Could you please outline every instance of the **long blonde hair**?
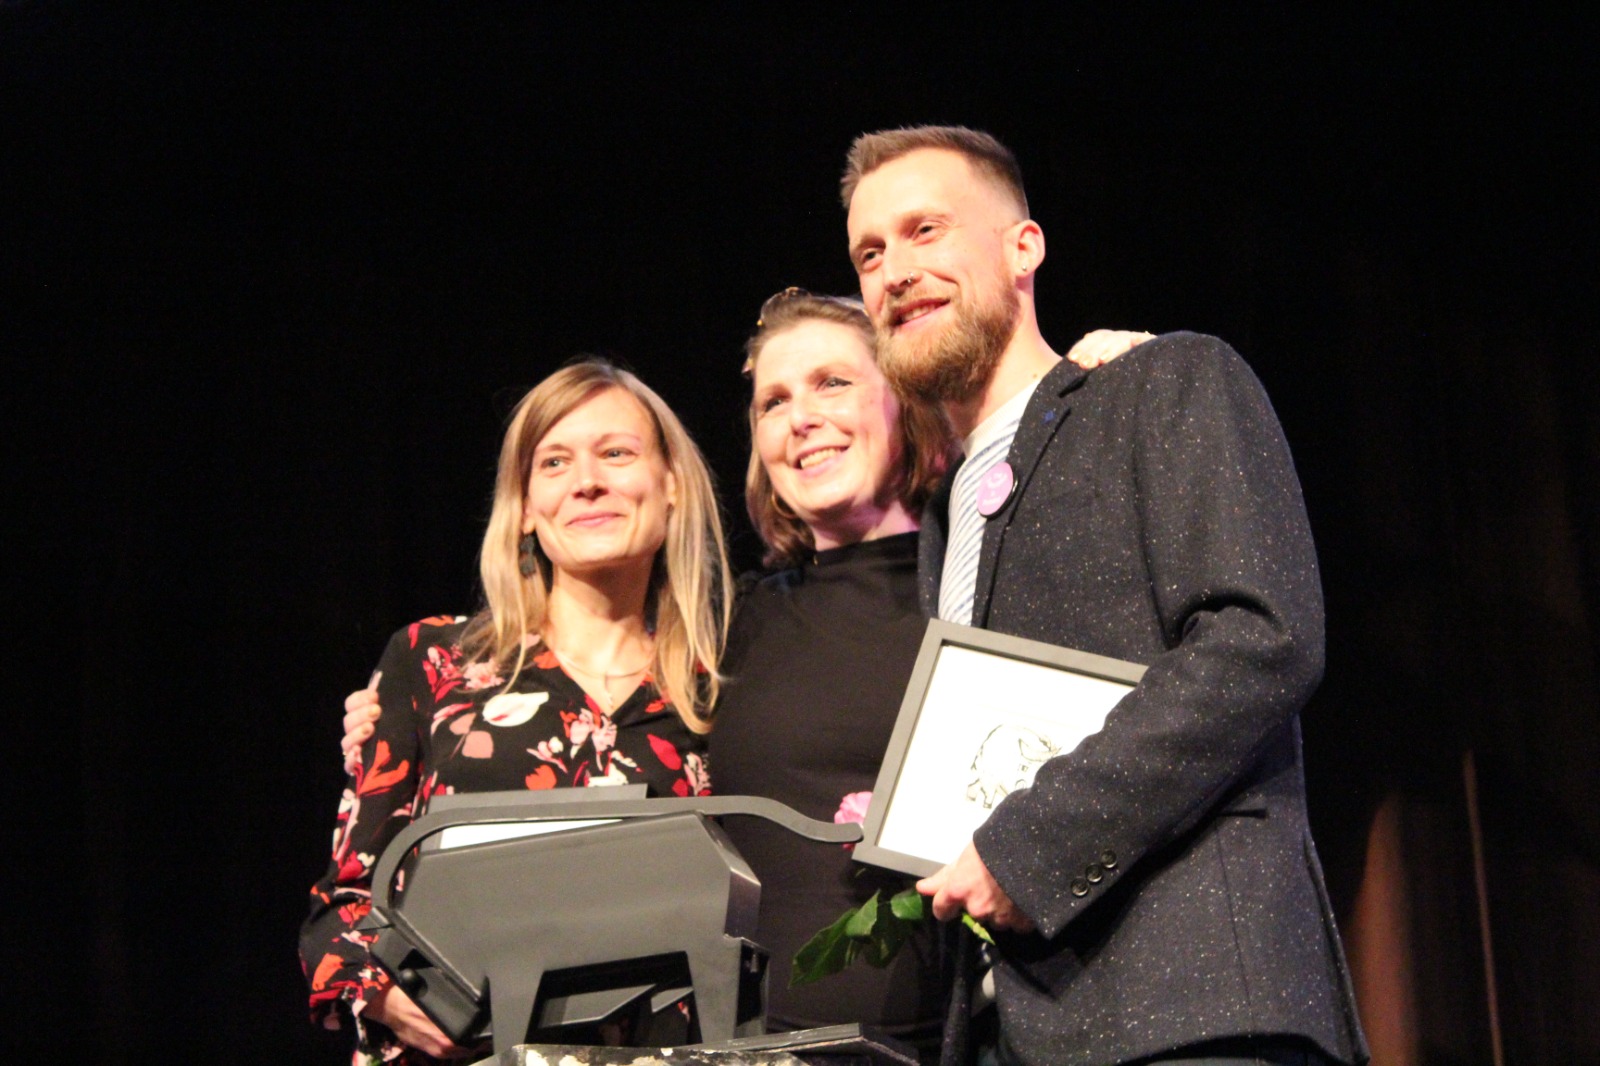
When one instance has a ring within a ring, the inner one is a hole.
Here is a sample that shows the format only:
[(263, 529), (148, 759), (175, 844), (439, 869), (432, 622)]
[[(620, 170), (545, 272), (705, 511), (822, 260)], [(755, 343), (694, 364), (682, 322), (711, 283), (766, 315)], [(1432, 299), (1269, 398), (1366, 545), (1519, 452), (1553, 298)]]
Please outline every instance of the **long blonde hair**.
[(480, 570), (487, 606), (469, 621), (461, 642), (468, 661), (489, 661), (510, 671), (510, 684), (527, 664), (526, 634), (540, 632), (547, 618), (551, 561), (537, 547), (533, 553), (534, 573), (524, 578), (519, 568), (519, 543), (526, 495), (535, 448), (555, 424), (594, 395), (615, 387), (633, 396), (650, 415), (667, 468), (677, 482), (677, 501), (668, 513), (666, 539), (656, 556), (645, 610), (656, 637), (652, 670), (659, 688), (693, 732), (707, 733), (721, 681), (718, 669), (729, 623), (731, 578), (712, 480), (703, 456), (669, 406), (634, 375), (601, 359), (585, 358), (556, 371), (524, 396), (514, 411), (501, 447), (493, 504), (480, 555)]

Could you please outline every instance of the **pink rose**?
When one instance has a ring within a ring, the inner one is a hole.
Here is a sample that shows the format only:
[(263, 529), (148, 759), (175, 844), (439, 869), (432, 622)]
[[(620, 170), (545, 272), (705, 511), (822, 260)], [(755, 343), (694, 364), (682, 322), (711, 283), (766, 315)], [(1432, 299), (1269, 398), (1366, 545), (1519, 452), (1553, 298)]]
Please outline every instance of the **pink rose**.
[(873, 795), (869, 790), (844, 795), (833, 819), (836, 824), (845, 824), (850, 823), (863, 824)]

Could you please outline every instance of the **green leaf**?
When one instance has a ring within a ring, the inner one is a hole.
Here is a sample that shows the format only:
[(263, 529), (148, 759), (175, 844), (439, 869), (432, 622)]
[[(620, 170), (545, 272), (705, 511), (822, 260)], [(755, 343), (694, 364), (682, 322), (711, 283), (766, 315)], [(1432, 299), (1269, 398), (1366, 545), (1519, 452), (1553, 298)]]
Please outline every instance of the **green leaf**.
[(962, 915), (962, 923), (976, 936), (981, 940), (992, 945), (995, 943), (989, 931), (968, 913)]
[(879, 892), (875, 891), (855, 912), (847, 912), (848, 918), (845, 927), (846, 934), (853, 938), (867, 938), (872, 936), (879, 912)]
[[(878, 968), (888, 966), (927, 916), (925, 900), (912, 887), (884, 900), (876, 890), (861, 906), (846, 911), (828, 927), (814, 936), (796, 952), (791, 966), (790, 987), (806, 984), (838, 972), (859, 958)], [(979, 934), (987, 938), (987, 933), (978, 927)]]
[(887, 905), (872, 939), (862, 942), (861, 957), (870, 964), (878, 968), (886, 967), (894, 959), (920, 922), (904, 920), (894, 915)]
[(920, 921), (925, 913), (924, 897), (913, 888), (908, 888), (896, 894), (888, 900), (891, 913), (897, 918), (908, 921)]
[(845, 927), (855, 913), (849, 910), (833, 923), (815, 935), (797, 950), (792, 961), (789, 986), (794, 987), (810, 983), (842, 970), (854, 957), (853, 942), (845, 932)]

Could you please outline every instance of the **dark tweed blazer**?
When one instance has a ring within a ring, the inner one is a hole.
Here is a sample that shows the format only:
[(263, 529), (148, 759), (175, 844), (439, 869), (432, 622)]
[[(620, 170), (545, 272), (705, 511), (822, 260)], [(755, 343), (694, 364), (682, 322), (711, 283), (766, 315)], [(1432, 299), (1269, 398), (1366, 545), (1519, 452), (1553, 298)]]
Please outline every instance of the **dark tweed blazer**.
[[(1316, 558), (1293, 465), (1275, 415), (1257, 380), (1236, 353), (1215, 338), (1183, 333), (1159, 337), (1089, 375), (1065, 359), (1044, 378), (1029, 404), (1009, 456), (1019, 487), (985, 529), (973, 621), (985, 628), (1148, 664), (1143, 681), (1113, 710), (1101, 732), (1041, 768), (1032, 788), (1010, 795), (975, 836), (976, 848), (1002, 887), (1038, 925), (1039, 935), (1001, 937), (997, 995), (1004, 1041), (1028, 1063), (1117, 1063), (1217, 1038), (1259, 1035), (1301, 1036), (1341, 1061), (1366, 1059), (1347, 973), (1307, 824), (1297, 714), (1320, 680), (1323, 661), (1322, 601)], [(949, 498), (943, 493), (928, 505), (920, 547), (923, 608), (935, 614)]]

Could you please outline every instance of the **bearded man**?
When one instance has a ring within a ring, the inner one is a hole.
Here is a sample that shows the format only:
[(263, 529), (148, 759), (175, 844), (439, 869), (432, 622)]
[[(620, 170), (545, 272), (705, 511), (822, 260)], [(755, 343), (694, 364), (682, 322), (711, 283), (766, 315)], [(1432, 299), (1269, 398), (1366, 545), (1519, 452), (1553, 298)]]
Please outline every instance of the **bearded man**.
[(1323, 672), (1323, 616), (1316, 559), (1290, 454), (1263, 389), (1237, 354), (1216, 338), (1180, 333), (1153, 339), (1091, 374), (1058, 357), (1039, 333), (1032, 281), (1045, 256), (1044, 233), (1031, 218), (1015, 157), (990, 135), (957, 127), (924, 127), (862, 135), (852, 147), (842, 187), (853, 263), (878, 332), (882, 368), (903, 396), (943, 404), (966, 456), (924, 516), (920, 557), (924, 608), (950, 620), (1146, 664), (1145, 677), (1080, 747), (1045, 762), (1031, 787), (1008, 794), (956, 861), (919, 885), (941, 920), (965, 912), (997, 929), (998, 1057), (1002, 1063), (1365, 1062), (1367, 1054), (1306, 818), (1298, 714)]

